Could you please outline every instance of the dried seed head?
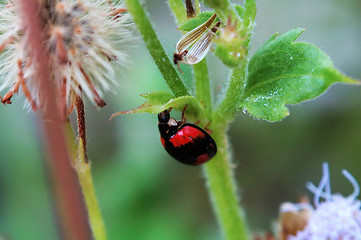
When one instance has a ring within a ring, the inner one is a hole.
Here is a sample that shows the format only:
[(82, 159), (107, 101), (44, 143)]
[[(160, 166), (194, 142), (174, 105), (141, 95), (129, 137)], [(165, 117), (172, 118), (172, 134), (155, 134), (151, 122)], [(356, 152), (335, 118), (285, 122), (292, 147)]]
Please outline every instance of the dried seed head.
[[(82, 91), (96, 106), (103, 107), (105, 103), (102, 98), (102, 90), (111, 90), (116, 81), (116, 70), (127, 62), (125, 51), (131, 37), (131, 23), (125, 9), (120, 4), (114, 5), (108, 0), (84, 0), (80, 2), (73, 0), (61, 0), (57, 1), (42, 1), (40, 5), (43, 22), (44, 46), (48, 53), (50, 62), (53, 83), (57, 89), (60, 107), (65, 111), (71, 112), (76, 95), (81, 95)], [(21, 22), (21, 18), (13, 2), (9, 0), (2, 8), (0, 14), (0, 46), (2, 66), (0, 70), (0, 91), (10, 87), (9, 92), (1, 99), (3, 103), (11, 103), (11, 97), (21, 88), (33, 110), (42, 105), (39, 101), (39, 93), (37, 85), (37, 78), (32, 57), (27, 51), (29, 47), (27, 43), (26, 26)]]

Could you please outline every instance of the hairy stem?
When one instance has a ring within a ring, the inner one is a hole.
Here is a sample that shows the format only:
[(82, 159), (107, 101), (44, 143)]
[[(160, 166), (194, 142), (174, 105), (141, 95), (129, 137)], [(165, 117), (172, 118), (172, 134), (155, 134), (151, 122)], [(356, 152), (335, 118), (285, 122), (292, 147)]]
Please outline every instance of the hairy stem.
[(202, 61), (197, 64), (193, 65), (193, 70), (195, 85), (195, 90), (197, 98), (202, 104), (205, 110), (206, 117), (207, 121), (211, 121), (212, 103), (211, 92), (209, 78), (207, 63), (205, 57)]
[[(77, 174), (85, 202), (88, 213), (89, 221), (92, 230), (93, 236), (95, 240), (107, 240), (105, 226), (98, 203), (92, 178), (91, 171), (91, 165), (87, 162), (86, 155), (86, 149), (83, 143), (83, 138), (79, 136), (76, 144), (73, 132), (69, 123), (65, 125), (67, 136), (67, 140), (68, 148), (72, 150), (71, 155), (72, 164)], [(78, 114), (82, 112), (78, 112)], [(77, 148), (75, 147), (77, 144)]]
[(187, 90), (168, 57), (165, 52), (157, 36), (147, 15), (139, 1), (140, 0), (126, 0), (125, 2), (127, 7), (133, 18), (134, 23), (136, 24), (139, 31), (142, 36), (145, 43), (153, 59), (164, 78), (169, 87), (173, 92), (176, 97), (187, 95), (189, 95)]
[[(244, 90), (247, 84), (248, 64), (249, 62), (248, 57), (250, 50), (252, 33), (254, 24), (254, 20), (256, 15), (256, 5), (255, 0), (244, 0), (244, 12), (242, 21), (237, 21), (239, 30), (238, 34), (244, 39), (242, 49), (239, 49), (243, 54), (238, 67), (233, 69), (229, 84), (228, 85), (227, 91), (219, 106), (215, 114), (215, 121), (228, 122), (232, 122), (236, 114), (240, 111), (241, 107), (240, 105), (243, 100)], [(235, 13), (233, 6), (231, 6), (227, 0), (205, 0), (206, 2), (211, 1), (219, 2), (222, 7), (215, 11), (218, 12), (228, 11), (233, 20), (235, 20), (240, 17)]]
[(84, 148), (82, 139), (80, 138), (78, 141), (78, 158), (76, 163), (74, 167), (75, 167), (78, 177), (83, 193), (88, 212), (89, 217), (90, 225), (92, 229), (95, 240), (107, 240), (105, 226), (98, 203), (92, 178), (91, 171), (91, 167), (89, 163), (87, 163), (86, 156), (85, 148)]
[(240, 210), (239, 201), (237, 196), (236, 185), (234, 179), (232, 165), (229, 152), (230, 152), (226, 131), (226, 127), (214, 128), (212, 135), (217, 144), (217, 154), (210, 162), (205, 165), (204, 170), (207, 181), (207, 185), (209, 189), (209, 193), (215, 213), (226, 240), (241, 240), (248, 239), (247, 228), (245, 221), (243, 212)]
[(216, 122), (226, 123), (230, 123), (234, 119), (235, 115), (239, 112), (240, 106), (241, 100), (242, 102), (244, 92), (244, 88), (246, 85), (248, 71), (247, 66), (248, 68), (248, 60), (244, 58), (240, 66), (240, 67), (233, 69), (232, 73), (226, 94), (221, 103), (214, 114), (213, 120)]

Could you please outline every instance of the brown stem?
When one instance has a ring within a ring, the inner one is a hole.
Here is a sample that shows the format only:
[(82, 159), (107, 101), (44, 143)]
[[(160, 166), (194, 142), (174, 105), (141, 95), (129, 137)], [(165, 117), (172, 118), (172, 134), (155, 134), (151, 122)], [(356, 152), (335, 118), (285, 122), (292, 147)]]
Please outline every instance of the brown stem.
[(87, 150), (86, 143), (86, 131), (85, 118), (84, 103), (81, 97), (77, 95), (76, 98), (76, 104), (75, 102), (77, 113), (78, 131), (78, 137), (82, 139), (83, 146), (85, 159), (85, 162), (88, 163), (87, 153), (86, 148)]
[(27, 41), (27, 46), (26, 51), (28, 51), (34, 61), (36, 61), (36, 72), (39, 83), (39, 92), (41, 92), (39, 99), (43, 121), (42, 120), (48, 151), (48, 167), (51, 174), (54, 192), (54, 197), (57, 203), (58, 217), (60, 218), (62, 239), (81, 240), (87, 240), (92, 238), (84, 205), (82, 196), (75, 172), (72, 168), (63, 130), (64, 122), (61, 120), (56, 99), (54, 84), (51, 84), (51, 77), (49, 63), (49, 57), (43, 44), (47, 40), (42, 38), (44, 30), (44, 21), (41, 17), (42, 8), (38, 4), (42, 2), (37, 0), (20, 0), (16, 2), (22, 14), (20, 17), (26, 27)]

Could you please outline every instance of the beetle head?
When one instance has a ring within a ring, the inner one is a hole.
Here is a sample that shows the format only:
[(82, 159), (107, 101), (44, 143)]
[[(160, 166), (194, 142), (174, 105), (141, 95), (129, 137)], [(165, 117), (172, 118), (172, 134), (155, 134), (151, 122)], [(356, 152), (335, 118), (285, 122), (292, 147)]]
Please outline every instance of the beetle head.
[(172, 108), (171, 108), (164, 110), (165, 111), (159, 113), (158, 115), (158, 119), (160, 123), (168, 123), (168, 122), (170, 118), (170, 112)]

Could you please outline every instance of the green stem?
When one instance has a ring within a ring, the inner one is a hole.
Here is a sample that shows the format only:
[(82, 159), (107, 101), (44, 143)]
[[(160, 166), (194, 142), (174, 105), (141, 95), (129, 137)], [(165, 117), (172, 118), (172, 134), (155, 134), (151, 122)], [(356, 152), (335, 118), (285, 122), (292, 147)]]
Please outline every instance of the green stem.
[(228, 142), (225, 125), (221, 128), (215, 128), (212, 135), (217, 143), (217, 154), (210, 162), (205, 165), (204, 169), (210, 196), (219, 223), (227, 240), (242, 240), (249, 239), (243, 212), (240, 210), (239, 201), (236, 192), (236, 185), (234, 179), (230, 158)]
[(96, 196), (93, 182), (91, 172), (91, 168), (90, 164), (86, 162), (85, 154), (82, 140), (80, 137), (78, 140), (78, 158), (74, 166), (76, 170), (82, 190), (88, 211), (90, 224), (92, 229), (95, 240), (106, 240), (106, 232), (104, 222), (101, 214)]
[(248, 60), (243, 58), (243, 61), (239, 67), (234, 69), (232, 73), (226, 94), (224, 98), (214, 114), (214, 118), (212, 119), (216, 122), (224, 122), (222, 123), (228, 122), (228, 123), (232, 121), (237, 113), (238, 113), (240, 108), (240, 104), (242, 101), (244, 93), (244, 89), (246, 85), (248, 69), (247, 70), (248, 64)]
[(187, 19), (186, 9), (184, 4), (182, 0), (168, 0), (168, 3), (170, 8), (174, 15), (177, 22), (178, 27), (179, 26), (185, 23)]
[(211, 92), (209, 78), (208, 69), (206, 59), (205, 57), (202, 61), (197, 64), (193, 65), (193, 71), (195, 83), (195, 90), (197, 98), (202, 104), (204, 107), (207, 120), (208, 121), (210, 120), (212, 109), (212, 105)]
[(140, 0), (126, 0), (125, 2), (128, 10), (131, 14), (133, 18), (134, 23), (136, 24), (139, 31), (142, 36), (145, 43), (152, 57), (166, 82), (171, 90), (172, 90), (176, 97), (187, 95), (189, 95), (187, 90), (168, 57), (165, 52), (157, 36), (147, 15), (139, 1)]
[(72, 164), (77, 174), (78, 178), (82, 191), (86, 205), (87, 210), (90, 224), (93, 234), (95, 240), (107, 240), (105, 226), (98, 203), (92, 178), (91, 172), (91, 168), (90, 164), (86, 162), (86, 157), (83, 144), (82, 138), (78, 138), (78, 145), (76, 150), (74, 147), (76, 144), (74, 140), (74, 136), (69, 123), (66, 124), (66, 129), (68, 145), (68, 149), (72, 150), (71, 152)]

